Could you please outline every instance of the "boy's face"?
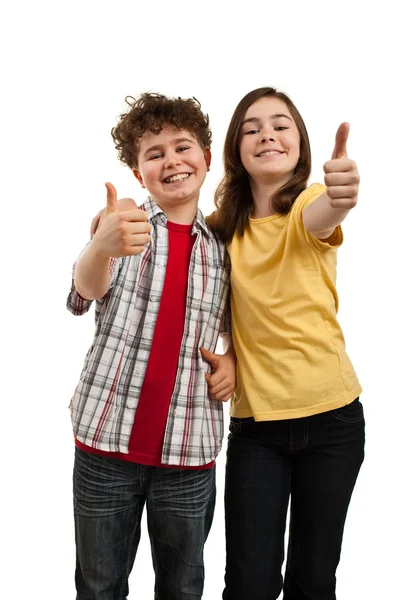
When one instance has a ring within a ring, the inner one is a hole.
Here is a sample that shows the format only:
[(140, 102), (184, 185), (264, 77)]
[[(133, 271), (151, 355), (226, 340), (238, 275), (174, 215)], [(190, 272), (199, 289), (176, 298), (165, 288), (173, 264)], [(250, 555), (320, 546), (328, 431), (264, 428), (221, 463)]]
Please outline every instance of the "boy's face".
[(144, 188), (148, 190), (153, 200), (165, 211), (176, 207), (197, 205), (200, 191), (210, 165), (211, 155), (209, 147), (203, 150), (199, 143), (189, 130), (180, 130), (171, 125), (165, 125), (159, 134), (155, 134), (150, 131), (146, 131), (139, 142), (138, 169), (133, 169), (134, 174)]

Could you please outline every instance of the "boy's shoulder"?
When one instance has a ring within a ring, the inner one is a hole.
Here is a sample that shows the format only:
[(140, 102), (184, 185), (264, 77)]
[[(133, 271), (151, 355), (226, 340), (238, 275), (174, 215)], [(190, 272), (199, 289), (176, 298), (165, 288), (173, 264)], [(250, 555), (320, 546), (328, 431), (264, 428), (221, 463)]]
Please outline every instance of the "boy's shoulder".
[(221, 239), (218, 234), (209, 224), (204, 217), (202, 212), (198, 209), (196, 221), (201, 227), (205, 233), (210, 244), (213, 253), (218, 256), (221, 261), (223, 262), (228, 259), (228, 254), (226, 250), (226, 245)]

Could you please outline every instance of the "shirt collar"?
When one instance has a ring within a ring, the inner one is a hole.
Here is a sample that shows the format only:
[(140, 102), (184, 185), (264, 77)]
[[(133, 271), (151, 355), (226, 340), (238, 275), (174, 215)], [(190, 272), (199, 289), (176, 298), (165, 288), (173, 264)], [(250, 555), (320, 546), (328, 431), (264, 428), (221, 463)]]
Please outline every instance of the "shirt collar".
[[(148, 216), (148, 220), (154, 220), (160, 217), (164, 225), (167, 221), (167, 216), (165, 212), (148, 196), (145, 200), (143, 204), (140, 208), (145, 210)], [(198, 233), (199, 228), (207, 236), (209, 240), (213, 240), (213, 234), (206, 222), (206, 221), (199, 207), (197, 213), (195, 220), (193, 224), (192, 233)]]

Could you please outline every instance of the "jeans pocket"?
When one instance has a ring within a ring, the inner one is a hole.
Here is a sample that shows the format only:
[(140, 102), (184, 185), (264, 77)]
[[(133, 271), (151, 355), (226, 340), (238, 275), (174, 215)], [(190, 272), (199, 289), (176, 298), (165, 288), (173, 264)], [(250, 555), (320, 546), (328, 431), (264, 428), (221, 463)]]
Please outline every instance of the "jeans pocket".
[(332, 411), (332, 414), (337, 420), (348, 423), (356, 423), (364, 419), (364, 415), (363, 406), (358, 397), (354, 401), (349, 404), (339, 408)]

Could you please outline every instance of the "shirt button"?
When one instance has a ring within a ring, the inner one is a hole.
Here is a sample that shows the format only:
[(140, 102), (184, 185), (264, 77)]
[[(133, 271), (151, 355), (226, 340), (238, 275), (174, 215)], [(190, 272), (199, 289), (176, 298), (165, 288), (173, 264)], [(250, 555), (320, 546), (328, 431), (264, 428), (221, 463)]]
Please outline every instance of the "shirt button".
[(162, 269), (163, 265), (161, 264), (159, 264), (157, 265), (158, 269)]
[(141, 369), (140, 368), (136, 368), (135, 370), (135, 374), (138, 375), (142, 374), (141, 373)]
[(157, 297), (155, 296), (151, 296), (150, 300), (153, 302), (156, 302), (157, 301)]

